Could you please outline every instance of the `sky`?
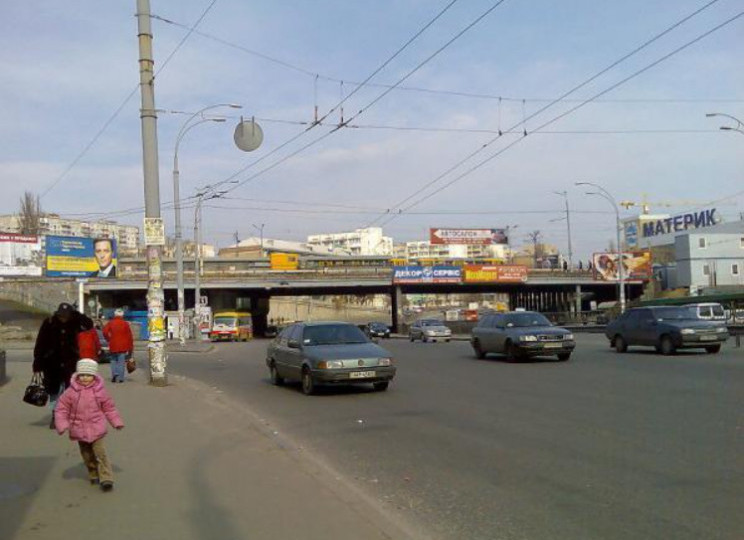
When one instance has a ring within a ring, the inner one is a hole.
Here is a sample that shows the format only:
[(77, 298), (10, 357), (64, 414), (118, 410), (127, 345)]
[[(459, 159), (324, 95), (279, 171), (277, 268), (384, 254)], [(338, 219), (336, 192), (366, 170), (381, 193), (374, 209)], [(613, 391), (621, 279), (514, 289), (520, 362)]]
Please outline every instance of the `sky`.
[[(744, 11), (744, 0), (634, 0), (596, 2), (592, 0), (376, 0), (152, 0), (160, 188), (162, 215), (171, 235), (174, 221), (172, 172), (176, 137), (193, 113), (215, 104), (240, 103), (242, 110), (219, 107), (204, 113), (227, 121), (198, 124), (181, 139), (178, 155), (185, 238), (192, 237), (195, 193), (206, 185), (226, 194), (204, 202), (203, 240), (223, 247), (262, 231), (266, 238), (304, 240), (308, 234), (339, 232), (379, 224), (396, 242), (427, 239), (429, 227), (509, 227), (513, 247), (525, 243), (533, 231), (565, 252), (568, 238), (563, 191), (569, 203), (574, 256), (584, 258), (607, 247), (615, 233), (613, 206), (574, 183), (584, 181), (600, 184), (618, 201), (650, 201), (652, 213), (676, 213), (714, 207), (728, 221), (744, 213), (744, 134), (718, 129), (735, 121), (706, 115), (715, 111), (744, 119), (744, 16), (700, 37)], [(16, 213), (24, 190), (41, 196), (42, 209), (69, 217), (110, 219), (142, 227), (144, 212), (136, 1), (39, 1), (5, 3), (0, 28), (1, 103), (0, 144), (1, 214)], [(241, 116), (256, 118), (264, 133), (263, 146), (248, 154), (233, 144), (233, 131)], [(587, 84), (581, 85), (699, 9), (698, 13)], [(321, 125), (313, 125), (316, 106)], [(621, 209), (623, 218), (638, 211)]]

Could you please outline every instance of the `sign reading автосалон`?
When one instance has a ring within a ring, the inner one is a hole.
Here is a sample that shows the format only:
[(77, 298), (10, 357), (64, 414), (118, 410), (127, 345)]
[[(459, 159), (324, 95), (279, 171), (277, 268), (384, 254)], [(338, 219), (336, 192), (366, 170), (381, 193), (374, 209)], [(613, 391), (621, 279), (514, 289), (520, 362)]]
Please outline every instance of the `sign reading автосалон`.
[(715, 213), (717, 209), (713, 209), (705, 210), (698, 212), (683, 214), (671, 217), (643, 223), (643, 237), (650, 237), (684, 231), (693, 228), (693, 229), (712, 226), (718, 223)]

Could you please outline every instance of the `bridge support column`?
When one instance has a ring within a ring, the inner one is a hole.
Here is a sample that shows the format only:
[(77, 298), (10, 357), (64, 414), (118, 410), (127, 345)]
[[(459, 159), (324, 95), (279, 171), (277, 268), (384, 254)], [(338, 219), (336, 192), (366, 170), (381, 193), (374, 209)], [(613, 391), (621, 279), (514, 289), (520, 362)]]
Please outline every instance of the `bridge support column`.
[(577, 315), (581, 312), (582, 308), (581, 297), (582, 294), (580, 285), (576, 285), (575, 292), (575, 307)]
[(396, 286), (392, 288), (391, 293), (391, 313), (392, 333), (399, 333), (400, 316), (400, 312), (403, 302), (403, 297), (402, 293), (401, 288)]

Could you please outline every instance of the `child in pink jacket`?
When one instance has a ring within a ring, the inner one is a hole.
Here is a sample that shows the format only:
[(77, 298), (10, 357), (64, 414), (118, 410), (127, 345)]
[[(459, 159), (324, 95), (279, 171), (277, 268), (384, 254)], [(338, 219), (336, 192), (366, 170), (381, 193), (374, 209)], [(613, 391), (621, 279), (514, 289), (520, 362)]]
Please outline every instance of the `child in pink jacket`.
[(107, 432), (106, 420), (119, 431), (124, 425), (112, 399), (106, 390), (102, 379), (98, 374), (98, 363), (91, 359), (80, 359), (76, 365), (76, 371), (72, 377), (70, 385), (59, 398), (54, 414), (56, 430), (61, 435), (69, 429), (69, 438), (78, 442), (91, 484), (100, 483), (101, 489), (106, 492), (113, 490), (113, 472), (104, 445), (103, 439)]

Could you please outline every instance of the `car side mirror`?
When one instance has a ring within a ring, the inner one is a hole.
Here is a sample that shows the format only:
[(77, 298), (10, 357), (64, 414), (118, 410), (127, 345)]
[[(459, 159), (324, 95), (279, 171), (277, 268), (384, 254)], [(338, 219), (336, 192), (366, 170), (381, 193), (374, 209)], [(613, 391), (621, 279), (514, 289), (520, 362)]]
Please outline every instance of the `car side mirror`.
[(300, 344), (298, 340), (289, 340), (288, 342), (288, 346), (289, 348), (298, 349), (300, 348)]

